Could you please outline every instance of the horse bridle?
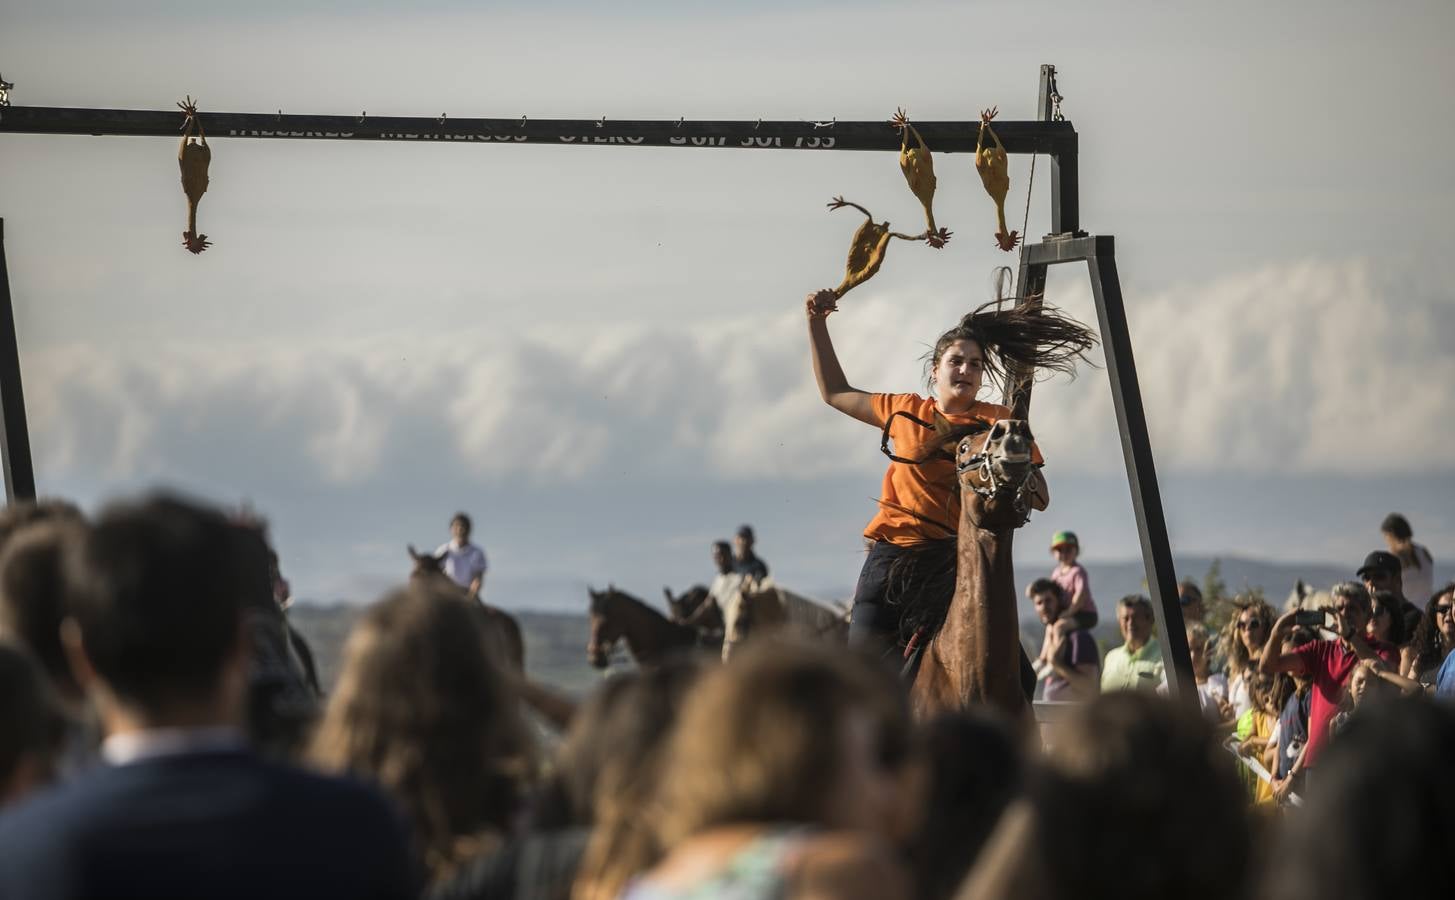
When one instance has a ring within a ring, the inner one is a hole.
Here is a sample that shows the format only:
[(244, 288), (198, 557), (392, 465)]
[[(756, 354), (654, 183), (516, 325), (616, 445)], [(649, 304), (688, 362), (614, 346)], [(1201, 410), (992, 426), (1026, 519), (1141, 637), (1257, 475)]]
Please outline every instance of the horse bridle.
[(969, 471), (976, 470), (979, 475), (979, 482), (972, 487), (973, 492), (985, 500), (992, 499), (1008, 487), (1014, 487), (1013, 508), (1023, 524), (1030, 516), (1030, 509), (1025, 499), (1025, 495), (1037, 467), (1033, 465), (1027, 467), (1024, 476), (1015, 484), (1003, 483), (997, 473), (991, 456), (985, 452), (983, 444), (980, 452), (973, 454), (963, 460), (957, 458), (955, 464), (957, 477)]

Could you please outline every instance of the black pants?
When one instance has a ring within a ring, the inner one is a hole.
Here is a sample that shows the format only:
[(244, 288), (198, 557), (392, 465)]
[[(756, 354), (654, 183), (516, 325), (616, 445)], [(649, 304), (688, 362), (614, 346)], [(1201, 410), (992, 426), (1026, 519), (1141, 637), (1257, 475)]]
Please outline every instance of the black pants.
[[(885, 602), (890, 568), (896, 560), (915, 550), (883, 541), (876, 541), (869, 547), (856, 587), (850, 614), (849, 646), (885, 646), (892, 649), (898, 647), (899, 625), (897, 611)], [(1023, 647), (1018, 646), (1020, 653), (1020, 673), (1022, 686), (1028, 698), (1033, 698), (1037, 679), (1033, 668)]]

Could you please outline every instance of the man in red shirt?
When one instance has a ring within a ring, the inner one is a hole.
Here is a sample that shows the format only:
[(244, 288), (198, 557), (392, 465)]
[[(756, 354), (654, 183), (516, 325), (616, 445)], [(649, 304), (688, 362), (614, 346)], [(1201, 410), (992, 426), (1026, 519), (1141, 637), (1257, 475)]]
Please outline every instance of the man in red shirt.
[(1373, 612), (1370, 596), (1363, 584), (1350, 581), (1336, 585), (1332, 591), (1333, 607), (1325, 613), (1332, 616), (1333, 629), (1339, 636), (1334, 640), (1315, 640), (1283, 653), (1273, 652), (1283, 646), (1286, 636), (1294, 629), (1297, 610), (1285, 614), (1274, 623), (1259, 664), (1260, 671), (1266, 674), (1285, 672), (1309, 677), (1313, 685), (1308, 738), (1303, 769), (1312, 769), (1329, 740), (1329, 723), (1338, 710), (1346, 682), (1361, 659), (1376, 659), (1382, 667), (1398, 669), (1398, 648), (1366, 637), (1366, 629)]

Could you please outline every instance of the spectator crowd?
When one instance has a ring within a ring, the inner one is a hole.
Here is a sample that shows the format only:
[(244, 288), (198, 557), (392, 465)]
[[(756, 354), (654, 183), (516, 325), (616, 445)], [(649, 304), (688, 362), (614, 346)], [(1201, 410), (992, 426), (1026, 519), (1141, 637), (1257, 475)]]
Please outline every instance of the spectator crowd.
[[(575, 900), (702, 898), (1299, 898), (1411, 896), (1428, 892), (1455, 841), (1455, 718), (1447, 696), (1455, 687), (1455, 585), (1429, 588), (1430, 556), (1398, 516), (1384, 522), (1390, 549), (1370, 554), (1353, 579), (1281, 613), (1251, 594), (1215, 610), (1190, 583), (1180, 593), (1202, 714), (1159, 694), (1165, 675), (1150, 600), (1132, 595), (1114, 604), (1122, 644), (1102, 654), (1091, 635), (1098, 614), (1074, 533), (1056, 535), (1057, 568), (1026, 591), (1046, 631), (1035, 666), (1047, 699), (1070, 701), (1044, 732), (976, 710), (915, 721), (898, 671), (863, 650), (785, 635), (752, 641), (725, 666), (693, 654), (609, 677), (579, 703), (532, 681), (503, 650), (499, 620), (477, 601), (487, 569), (464, 516), (438, 554), (444, 577), (415, 577), (368, 608), (347, 641), (341, 673), (323, 696), (286, 618), (286, 595), (264, 522), (162, 494), (114, 504), (92, 518), (59, 501), (8, 507), (0, 519), (0, 898), (189, 897), (529, 898)], [(719, 547), (719, 575), (760, 567), (748, 529), (732, 555)]]

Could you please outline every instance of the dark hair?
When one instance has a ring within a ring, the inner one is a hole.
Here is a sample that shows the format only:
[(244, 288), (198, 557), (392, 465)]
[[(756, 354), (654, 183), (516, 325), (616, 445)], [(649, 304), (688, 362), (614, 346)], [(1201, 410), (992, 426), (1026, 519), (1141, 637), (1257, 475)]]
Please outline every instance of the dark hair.
[(1278, 865), (1266, 881), (1263, 896), (1283, 900), (1322, 900), (1331, 896), (1358, 900), (1426, 894), (1449, 850), (1455, 838), (1455, 711), (1420, 697), (1364, 705), (1318, 761), (1318, 789), (1309, 794), (1306, 808), (1290, 819), (1282, 842), (1269, 857)]
[(1151, 602), (1149, 598), (1143, 595), (1135, 594), (1131, 594), (1122, 597), (1118, 602), (1119, 606), (1141, 611), (1146, 613), (1155, 623), (1155, 617)]
[(65, 723), (45, 676), (30, 656), (21, 648), (0, 641), (0, 721), (5, 724), (0, 730), (0, 788), (8, 783), (22, 759), (28, 755), (38, 756), (46, 775), (64, 741)]
[(1422, 569), (1422, 563), (1412, 541), (1413, 533), (1407, 519), (1398, 513), (1391, 513), (1385, 517), (1381, 524), (1381, 531), (1394, 539), (1396, 544), (1394, 551), (1402, 569), (1405, 568)]
[[(1440, 663), (1444, 659), (1439, 646), (1444, 640), (1434, 616), (1434, 607), (1443, 597), (1450, 596), (1450, 602), (1455, 603), (1455, 582), (1450, 582), (1438, 589), (1429, 599), (1409, 644), (1415, 650), (1414, 669), (1414, 677), (1418, 677), (1424, 671)], [(1455, 648), (1445, 648), (1447, 653)]]
[(712, 548), (730, 558), (732, 555), (732, 547), (727, 541), (719, 540), (712, 543)]
[(1049, 578), (1041, 577), (1032, 582), (1028, 589), (1028, 593), (1031, 597), (1044, 593), (1049, 593), (1055, 596), (1060, 603), (1065, 604), (1066, 600), (1064, 590), (1060, 584)]
[(1056, 848), (1042, 860), (1056, 896), (1118, 897), (1129, 900), (1176, 897), (1192, 900), (1246, 896), (1253, 853), (1251, 826), (1235, 770), (1207, 722), (1196, 711), (1146, 692), (1122, 691), (1102, 695), (1070, 714), (1047, 772), (1032, 783), (1040, 841), (1025, 850), (1037, 854), (1044, 845)]
[(927, 383), (932, 381), (934, 368), (949, 345), (957, 341), (968, 340), (977, 343), (984, 354), (985, 372), (990, 381), (1005, 386), (1007, 379), (1032, 370), (1066, 374), (1074, 379), (1076, 360), (1085, 360), (1085, 353), (1098, 342), (1096, 336), (1090, 329), (1052, 307), (1036, 302), (1001, 309), (1002, 301), (994, 301), (982, 305), (940, 336), (926, 359)]
[(466, 532), (472, 532), (473, 528), (471, 519), (468, 514), (462, 511), (455, 514), (452, 518), (450, 524), (453, 525), (457, 523), (462, 524)]
[(1412, 539), (1412, 529), (1407, 519), (1399, 513), (1389, 513), (1382, 521), (1380, 528), (1381, 532), (1386, 533), (1401, 541), (1406, 541)]
[(84, 650), (97, 675), (121, 698), (153, 712), (174, 701), (208, 699), (217, 688), (227, 660), (236, 648), (248, 593), (256, 579), (247, 566), (256, 554), (250, 553), (245, 541), (261, 541), (255, 534), (230, 524), (220, 512), (174, 497), (156, 496), (149, 499), (110, 506), (64, 559), (69, 613), (78, 624)]
[(1377, 617), (1380, 607), (1388, 613), (1391, 622), (1388, 642), (1396, 646), (1402, 646), (1407, 638), (1402, 605), (1402, 598), (1392, 592), (1384, 590), (1374, 591), (1372, 598), (1371, 612)]
[(1192, 598), (1194, 602), (1202, 602), (1204, 598), (1201, 590), (1195, 582), (1190, 579), (1184, 579), (1178, 583), (1179, 594)]
[(920, 754), (928, 765), (928, 791), (922, 822), (908, 852), (917, 881), (914, 896), (928, 900), (946, 900), (953, 896), (989, 838), (1007, 806), (1022, 793), (1025, 769), (1017, 740), (1003, 722), (982, 713), (961, 712), (944, 714), (919, 727)]
[(68, 663), (60, 638), (61, 624), (66, 615), (62, 561), (66, 545), (79, 540), (84, 534), (84, 526), (71, 520), (57, 519), (26, 526), (13, 536), (0, 552), (0, 632), (13, 637), (24, 645), (59, 690), (70, 697), (79, 697), (81, 692)]
[(736, 535), (749, 541), (753, 541), (755, 538), (754, 531), (750, 525), (744, 524), (737, 529)]

